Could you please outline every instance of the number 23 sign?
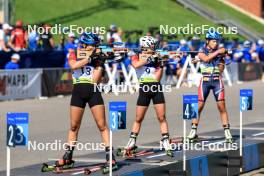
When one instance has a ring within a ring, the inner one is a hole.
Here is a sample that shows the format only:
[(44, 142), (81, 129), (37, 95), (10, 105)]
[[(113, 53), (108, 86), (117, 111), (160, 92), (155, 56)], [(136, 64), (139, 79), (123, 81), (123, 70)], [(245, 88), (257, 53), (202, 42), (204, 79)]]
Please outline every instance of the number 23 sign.
[(27, 145), (28, 141), (28, 117), (29, 117), (28, 113), (7, 113), (7, 146), (11, 147), (15, 147), (16, 145), (23, 146)]

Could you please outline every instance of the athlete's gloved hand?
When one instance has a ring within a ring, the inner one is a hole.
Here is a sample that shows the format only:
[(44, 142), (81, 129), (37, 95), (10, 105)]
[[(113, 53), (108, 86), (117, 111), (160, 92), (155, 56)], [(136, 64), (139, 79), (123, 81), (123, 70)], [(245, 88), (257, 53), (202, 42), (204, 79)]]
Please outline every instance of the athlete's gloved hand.
[(196, 55), (194, 59), (192, 59), (192, 63), (195, 64), (199, 62), (200, 62), (200, 58)]
[(226, 50), (226, 52), (227, 55), (232, 55), (233, 53), (234, 52), (230, 49)]
[(225, 48), (221, 48), (217, 50), (220, 55), (226, 54), (226, 50), (227, 51)]
[(114, 55), (114, 61), (119, 62), (121, 62), (123, 60), (124, 56), (124, 54), (119, 52), (115, 52)]
[(147, 63), (149, 64), (153, 64), (155, 62), (155, 58), (153, 56), (149, 56), (147, 59)]
[(147, 63), (150, 64), (157, 64), (159, 62), (159, 58), (160, 58), (158, 54), (156, 54), (149, 56), (147, 59)]
[(91, 58), (91, 62), (95, 62), (97, 64), (95, 65), (102, 66), (103, 66), (107, 58), (107, 57), (104, 53), (100, 52), (95, 52), (89, 57)]

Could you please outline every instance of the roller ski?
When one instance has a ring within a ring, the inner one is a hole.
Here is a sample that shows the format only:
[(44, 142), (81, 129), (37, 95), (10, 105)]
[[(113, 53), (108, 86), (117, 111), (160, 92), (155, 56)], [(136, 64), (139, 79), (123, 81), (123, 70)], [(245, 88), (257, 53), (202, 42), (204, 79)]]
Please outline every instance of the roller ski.
[(138, 150), (137, 152), (138, 147), (136, 146), (132, 147), (134, 148), (118, 148), (116, 154), (118, 156), (128, 157), (132, 157), (137, 154)]
[(74, 167), (74, 161), (72, 159), (72, 153), (71, 153), (68, 151), (66, 151), (63, 157), (63, 159), (56, 161), (54, 165), (48, 165), (47, 163), (43, 163), (41, 170), (41, 172), (45, 172), (54, 171), (57, 169), (69, 169)]
[(59, 169), (69, 169), (74, 167), (74, 161), (72, 159), (73, 152), (73, 148), (68, 146), (66, 151), (64, 155), (63, 154), (63, 158), (55, 162), (55, 165), (49, 165), (45, 163), (42, 166), (41, 172), (42, 170), (42, 172), (55, 171)]

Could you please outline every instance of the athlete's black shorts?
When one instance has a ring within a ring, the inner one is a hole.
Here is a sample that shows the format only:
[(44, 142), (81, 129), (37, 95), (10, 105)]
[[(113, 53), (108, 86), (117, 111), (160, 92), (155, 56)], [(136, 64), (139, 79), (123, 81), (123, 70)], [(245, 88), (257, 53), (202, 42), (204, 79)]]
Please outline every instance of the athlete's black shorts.
[(140, 106), (149, 106), (151, 99), (153, 102), (153, 104), (161, 104), (165, 103), (165, 100), (161, 84), (157, 82), (152, 82), (154, 83), (142, 83), (140, 84), (138, 100), (137, 101), (137, 105)]
[(86, 104), (87, 103), (88, 103), (90, 108), (91, 108), (96, 105), (104, 105), (104, 103), (101, 93), (96, 85), (87, 83), (81, 83), (79, 84), (74, 84), (72, 93), (71, 102), (71, 106), (76, 106), (81, 108), (85, 108)]

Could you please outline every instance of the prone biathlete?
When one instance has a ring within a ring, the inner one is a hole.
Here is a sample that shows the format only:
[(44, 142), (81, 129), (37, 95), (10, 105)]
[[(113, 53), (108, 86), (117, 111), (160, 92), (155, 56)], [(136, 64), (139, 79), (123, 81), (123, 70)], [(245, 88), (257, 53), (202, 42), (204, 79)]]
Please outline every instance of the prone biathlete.
[(145, 36), (140, 38), (140, 45), (142, 53), (136, 54), (131, 57), (131, 64), (136, 70), (137, 75), (139, 79), (140, 86), (139, 91), (139, 95), (137, 100), (136, 113), (136, 117), (132, 127), (129, 140), (123, 152), (124, 155), (128, 155), (132, 153), (137, 148), (136, 143), (137, 138), (140, 131), (141, 125), (151, 101), (152, 99), (157, 117), (160, 124), (160, 128), (162, 136), (161, 142), (168, 156), (173, 156), (173, 153), (171, 149), (170, 142), (169, 134), (168, 125), (166, 118), (166, 113), (165, 100), (163, 92), (161, 89), (160, 79), (161, 79), (163, 71), (163, 67), (162, 63), (157, 60), (159, 60), (159, 56), (155, 54), (155, 51), (157, 44), (156, 40), (150, 36)]
[[(104, 144), (105, 144), (106, 160), (106, 164), (104, 168), (109, 169), (109, 160), (110, 158), (109, 153), (110, 149), (109, 146), (110, 142), (109, 133), (109, 129), (107, 125), (105, 114), (105, 109), (104, 102), (98, 87), (97, 88), (97, 84), (101, 79), (104, 67), (104, 62), (107, 58), (107, 56), (101, 52), (101, 50), (97, 47), (100, 43), (100, 40), (97, 35), (90, 32), (84, 32), (79, 39), (79, 44), (78, 49), (85, 49), (87, 52), (86, 58), (80, 60), (77, 56), (77, 53), (73, 50), (70, 51), (69, 56), (69, 65), (72, 70), (73, 87), (70, 105), (70, 129), (68, 133), (68, 143), (67, 149), (62, 159), (56, 162), (56, 166), (70, 165), (74, 162), (72, 158), (75, 145), (77, 141), (78, 135), (86, 105), (88, 103), (94, 119), (99, 130)], [(114, 155), (112, 157), (113, 169), (117, 167), (116, 162)]]
[(213, 30), (209, 30), (206, 34), (205, 39), (206, 37), (206, 43), (204, 48), (198, 54), (201, 64), (200, 68), (201, 70), (202, 76), (198, 90), (198, 115), (199, 113), (198, 119), (192, 119), (191, 130), (187, 138), (187, 142), (191, 142), (195, 141), (198, 137), (197, 133), (197, 129), (201, 114), (205, 104), (207, 97), (212, 89), (214, 96), (217, 103), (217, 107), (220, 113), (222, 123), (224, 130), (225, 138), (227, 143), (232, 143), (232, 136), (230, 132), (230, 127), (228, 115), (225, 104), (224, 84), (223, 83), (221, 74), (225, 68), (225, 64), (224, 57), (227, 52), (225, 48), (218, 49), (218, 44), (221, 36), (218, 32)]

